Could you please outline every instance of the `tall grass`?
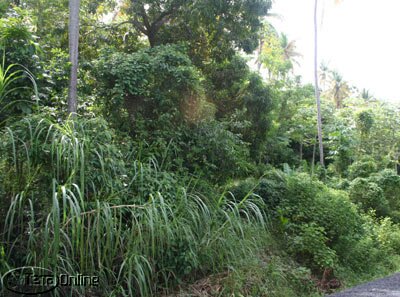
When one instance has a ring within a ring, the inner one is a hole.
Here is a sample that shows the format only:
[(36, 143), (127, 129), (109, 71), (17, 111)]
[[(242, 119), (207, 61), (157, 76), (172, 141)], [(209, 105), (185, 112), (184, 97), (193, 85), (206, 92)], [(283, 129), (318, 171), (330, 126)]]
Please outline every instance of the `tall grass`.
[(100, 288), (76, 287), (67, 292), (69, 296), (153, 296), (159, 292), (170, 293), (181, 279), (193, 279), (205, 274), (234, 268), (236, 262), (253, 254), (261, 243), (254, 235), (254, 229), (265, 231), (263, 215), (254, 197), (249, 197), (238, 203), (226, 200), (224, 196), (212, 198), (188, 192), (184, 187), (168, 188), (168, 193), (156, 190), (148, 195), (136, 188), (145, 186), (148, 179), (156, 176), (156, 182), (162, 182), (153, 171), (157, 170), (156, 162), (143, 163), (132, 158), (133, 154), (130, 147), (116, 142), (112, 133), (103, 122), (88, 120), (60, 123), (37, 118), (23, 120), (3, 131), (0, 139), (6, 144), (3, 148), (0, 163), (9, 173), (3, 181), (7, 193), (1, 200), (9, 205), (4, 222), (4, 245), (7, 262), (12, 267), (27, 265), (44, 267), (60, 273), (94, 275), (100, 278)]
[(18, 86), (16, 83), (21, 80), (28, 78), (32, 85), (34, 92), (36, 103), (38, 105), (39, 96), (38, 91), (37, 85), (35, 79), (33, 75), (25, 66), (18, 64), (14, 64), (6, 65), (5, 50), (3, 52), (2, 59), (0, 65), (0, 113), (2, 113), (14, 105), (22, 102), (26, 102), (31, 103), (30, 101), (24, 100), (7, 100), (10, 95), (15, 92), (22, 89), (27, 89), (23, 86)]

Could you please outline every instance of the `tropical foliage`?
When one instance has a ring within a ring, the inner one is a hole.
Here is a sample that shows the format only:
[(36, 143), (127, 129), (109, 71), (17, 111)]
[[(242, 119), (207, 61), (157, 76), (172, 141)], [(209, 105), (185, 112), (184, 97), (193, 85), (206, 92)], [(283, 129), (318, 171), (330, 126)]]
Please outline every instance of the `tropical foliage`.
[[(26, 266), (45, 268), (56, 274), (96, 276), (99, 285), (61, 286), (54, 291), (55, 296), (319, 296), (356, 283), (394, 272), (400, 268), (399, 124), (399, 106), (374, 99), (369, 91), (358, 92), (338, 73), (323, 65), (316, 77), (321, 89), (305, 84), (295, 75), (297, 67), (301, 67), (301, 57), (295, 43), (265, 20), (270, 12), (271, 1), (224, 1), (138, 0), (132, 1), (80, 0), (79, 57), (76, 85), (76, 116), (71, 116), (68, 104), (71, 63), (68, 48), (68, 1), (34, 1), (7, 1), (0, 3), (0, 40), (2, 55), (0, 70), (0, 259), (1, 294), (8, 296), (10, 286), (21, 290), (21, 284), (6, 282), (10, 270)], [(318, 131), (316, 116), (318, 108), (321, 113), (322, 131)], [(315, 106), (315, 94), (321, 94), (320, 107)]]

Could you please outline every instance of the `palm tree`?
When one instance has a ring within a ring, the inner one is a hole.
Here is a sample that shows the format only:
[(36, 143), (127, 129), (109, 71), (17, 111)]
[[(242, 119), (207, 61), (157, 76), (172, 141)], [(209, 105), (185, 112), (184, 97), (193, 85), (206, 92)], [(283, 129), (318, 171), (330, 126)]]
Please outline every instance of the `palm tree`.
[(288, 37), (283, 33), (281, 35), (281, 45), (283, 49), (284, 55), (284, 59), (289, 62), (293, 65), (293, 63), (299, 65), (299, 63), (296, 58), (299, 57), (303, 57), (301, 56), (303, 55), (296, 51), (296, 41), (294, 40), (289, 41)]
[(330, 79), (330, 71), (328, 66), (325, 62), (321, 62), (319, 70), (319, 80), (322, 91), (325, 91), (326, 89), (327, 84)]
[(79, 35), (79, 16), (80, 0), (69, 0), (69, 51), (71, 67), (70, 76), (70, 81), (68, 101), (68, 111), (71, 115), (75, 115), (77, 111), (77, 87), (78, 65), (78, 59)]
[(366, 101), (370, 101), (374, 99), (374, 97), (368, 89), (363, 88), (359, 96)]
[(339, 109), (343, 107), (343, 99), (344, 99), (349, 96), (350, 92), (350, 88), (347, 82), (343, 80), (343, 77), (336, 71), (332, 71), (331, 74), (332, 79), (330, 92), (329, 92), (331, 97), (334, 101), (337, 109)]

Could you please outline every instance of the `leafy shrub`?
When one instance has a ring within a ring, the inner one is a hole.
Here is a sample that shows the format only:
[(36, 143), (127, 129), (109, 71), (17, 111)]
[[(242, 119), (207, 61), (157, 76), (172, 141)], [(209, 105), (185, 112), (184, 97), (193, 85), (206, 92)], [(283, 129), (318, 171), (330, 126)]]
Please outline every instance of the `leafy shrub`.
[(374, 175), (369, 179), (374, 182), (379, 185), (379, 186), (383, 191), (385, 197), (388, 202), (390, 210), (390, 215), (395, 222), (400, 222), (400, 190), (399, 192), (400, 184), (400, 177), (394, 170), (386, 169)]
[(30, 29), (30, 21), (26, 11), (17, 7), (8, 11), (5, 17), (0, 18), (0, 46), (1, 50), (6, 49), (6, 56), (8, 61), (12, 64), (19, 64), (24, 65), (29, 68), (35, 68), (38, 64), (37, 56), (35, 56), (38, 52), (40, 50), (37, 41), (38, 37), (34, 35)]
[(388, 252), (393, 253), (400, 255), (400, 232), (399, 225), (393, 223), (390, 218), (385, 218), (376, 223), (375, 231), (377, 234), (377, 238), (383, 248), (387, 250)]
[[(360, 273), (365, 273), (370, 271), (388, 255), (380, 248), (379, 243), (371, 236), (366, 235), (362, 237), (361, 236), (360, 240), (355, 241), (353, 246), (347, 250), (347, 254), (343, 255), (341, 262), (344, 266), (349, 267), (354, 271)], [(368, 261), (365, 260), (368, 259)]]
[(181, 188), (183, 182), (179, 182), (173, 172), (167, 172), (160, 169), (155, 160), (150, 158), (145, 164), (137, 160), (133, 160), (129, 167), (130, 174), (134, 173), (135, 178), (129, 185), (130, 196), (126, 197), (120, 197), (122, 203), (131, 203), (140, 197), (142, 201), (146, 201), (150, 196), (151, 194), (158, 193), (163, 193), (164, 199), (172, 202), (177, 194), (177, 189)]
[(271, 174), (269, 178), (262, 178), (259, 182), (255, 192), (262, 197), (266, 205), (269, 212), (274, 213), (277, 209), (281, 202), (282, 198), (282, 194), (284, 190), (284, 185), (283, 181), (279, 175), (273, 175)]
[(239, 135), (235, 134), (228, 130), (224, 124), (216, 121), (203, 122), (185, 131), (185, 135), (182, 140), (182, 148), (184, 159), (184, 165), (192, 171), (197, 173), (205, 177), (219, 181), (224, 181), (230, 178), (243, 176), (246, 173), (250, 172), (251, 167), (248, 144), (242, 141)]
[[(44, 71), (39, 56), (42, 50), (37, 41), (39, 39), (32, 32), (30, 28), (31, 24), (27, 12), (17, 7), (9, 10), (5, 17), (0, 18), (0, 53), (1, 57), (0, 62), (2, 70), (1, 76), (7, 76), (4, 72), (8, 69), (8, 77), (11, 73), (9, 72), (18, 72), (13, 78), (13, 82), (8, 88), (7, 98), (4, 100), (9, 106), (7, 111), (8, 115), (30, 114), (34, 108), (34, 104), (37, 99), (34, 95), (34, 93), (30, 87), (37, 77), (41, 77)], [(5, 102), (0, 102), (0, 113), (3, 104)], [(5, 84), (4, 78), (0, 84)], [(2, 115), (0, 114), (0, 121)]]
[(236, 107), (237, 108), (243, 106), (243, 102), (242, 97), (237, 95), (241, 92), (250, 72), (249, 68), (245, 59), (239, 55), (235, 55), (232, 59), (224, 59), (224, 61), (220, 63), (213, 63), (207, 66), (205, 70), (205, 74), (208, 79), (208, 84), (210, 85), (207, 90), (209, 93), (209, 97), (213, 98), (214, 103), (216, 104), (217, 109), (216, 118), (221, 118), (225, 115), (234, 113)]
[(351, 164), (348, 169), (348, 178), (352, 180), (358, 177), (362, 178), (366, 178), (370, 176), (373, 173), (377, 172), (377, 165), (375, 161), (371, 158), (367, 157), (364, 157), (364, 158)]
[[(96, 67), (96, 77), (99, 83), (100, 95), (105, 106), (104, 111), (106, 116), (118, 123), (125, 122), (130, 130), (135, 124), (138, 114), (142, 115), (146, 120), (151, 119), (155, 120), (161, 115), (169, 113), (172, 123), (178, 123), (187, 117), (200, 117), (204, 106), (200, 103), (202, 90), (200, 74), (192, 64), (183, 47), (175, 45), (166, 45), (140, 51), (131, 54), (117, 53), (100, 58)], [(189, 111), (200, 113), (187, 115), (185, 113), (188, 109), (179, 111), (180, 106), (184, 109), (185, 104), (193, 105), (194, 109)], [(120, 117), (125, 109), (129, 113), (129, 118)]]
[(289, 249), (296, 257), (299, 262), (305, 264), (309, 267), (316, 269), (317, 268), (321, 269), (334, 267), (337, 260), (336, 252), (327, 246), (328, 238), (325, 233), (324, 228), (319, 226), (315, 223), (309, 223), (311, 224), (291, 225), (287, 226), (293, 230), (290, 231), (295, 231), (290, 238)]
[[(362, 221), (355, 206), (349, 200), (345, 192), (331, 189), (327, 187), (320, 182), (314, 180), (305, 174), (293, 174), (288, 176), (287, 190), (280, 206), (282, 216), (288, 219), (288, 227), (291, 234), (296, 234), (296, 226), (301, 226), (305, 224), (316, 224), (315, 227), (321, 228), (327, 238), (326, 245), (330, 248), (336, 251), (340, 257), (352, 243), (352, 239), (356, 238), (362, 232), (361, 225)], [(346, 224), (341, 223), (346, 220)]]
[(245, 197), (250, 194), (257, 193), (255, 189), (257, 185), (257, 181), (253, 178), (246, 178), (248, 179), (235, 181), (229, 184), (227, 187), (229, 195), (237, 201), (240, 201)]
[(278, 170), (269, 170), (260, 180), (248, 179), (237, 182), (230, 188), (236, 197), (242, 197), (252, 192), (260, 196), (263, 200), (269, 213), (274, 220), (278, 230), (283, 230), (287, 236), (287, 244), (291, 253), (304, 265), (314, 269), (320, 269), (328, 267), (323, 265), (334, 265), (337, 259), (342, 257), (363, 234), (363, 220), (356, 207), (350, 200), (346, 192), (329, 188), (320, 182), (313, 179), (308, 175), (291, 171), (286, 174)]
[[(396, 252), (398, 255), (399, 241), (399, 235), (398, 226), (393, 224), (390, 219), (386, 218), (379, 220), (375, 219), (371, 214), (364, 214), (362, 226), (363, 231), (360, 237), (354, 241), (353, 245), (348, 248), (346, 253), (342, 254), (341, 261), (342, 265), (349, 268), (354, 271), (359, 275), (366, 275), (387, 274), (390, 270), (395, 269), (396, 263), (398, 261), (395, 256)], [(364, 260), (368, 258), (368, 262)]]
[(140, 121), (135, 140), (136, 146), (141, 147), (140, 151), (141, 159), (146, 156), (147, 159), (151, 158), (156, 159), (159, 164), (161, 169), (175, 172), (181, 175), (194, 174), (202, 178), (206, 181), (211, 181), (222, 183), (231, 178), (240, 177), (250, 172), (253, 168), (249, 155), (249, 151), (248, 144), (244, 142), (239, 135), (232, 132), (227, 129), (226, 124), (216, 121), (203, 121), (199, 123), (190, 125), (179, 125), (171, 128), (171, 122), (165, 121), (165, 125), (157, 128), (160, 123), (164, 121), (163, 117), (155, 121)]
[(249, 76), (249, 82), (243, 99), (246, 112), (246, 118), (251, 124), (248, 128), (243, 130), (243, 136), (246, 141), (252, 144), (251, 153), (254, 160), (259, 160), (266, 155), (265, 151), (267, 134), (271, 123), (271, 118), (269, 113), (272, 109), (272, 99), (271, 90), (268, 88), (259, 75), (253, 74)]
[(358, 204), (365, 211), (371, 210), (375, 210), (378, 216), (385, 216), (389, 214), (389, 204), (386, 198), (385, 198), (383, 190), (375, 183), (368, 180), (364, 178), (357, 178), (350, 183), (349, 193), (351, 200)]
[(369, 110), (362, 110), (356, 114), (356, 121), (357, 127), (360, 131), (361, 133), (365, 135), (369, 133), (374, 124), (374, 116), (373, 111)]
[(205, 74), (208, 79), (208, 95), (212, 100), (216, 107), (216, 117), (219, 119), (225, 119), (229, 118), (232, 130), (243, 135), (243, 139), (247, 142), (251, 144), (250, 149), (252, 158), (259, 161), (264, 157), (268, 130), (270, 129), (271, 119), (270, 113), (273, 107), (272, 100), (273, 95), (270, 87), (265, 84), (259, 74), (250, 71), (246, 61), (241, 56), (234, 56), (233, 58), (216, 65), (210, 65), (205, 69)]
[[(319, 225), (323, 226), (329, 239), (328, 245), (334, 249), (340, 257), (347, 252), (347, 250), (353, 243), (356, 240), (361, 237), (363, 232), (362, 225), (362, 219), (355, 205), (351, 203), (346, 192), (325, 188), (325, 190), (319, 194), (318, 201), (319, 201), (321, 210), (317, 212), (315, 221), (316, 220)], [(321, 206), (325, 203), (325, 207)], [(342, 223), (346, 221), (346, 225)]]
[(230, 185), (228, 185), (228, 189), (233, 195), (239, 201), (248, 195), (253, 193), (260, 197), (263, 201), (266, 207), (267, 214), (276, 218), (279, 215), (277, 211), (278, 207), (282, 201), (285, 194), (286, 188), (286, 177), (280, 170), (270, 169), (258, 180), (254, 178), (248, 178), (244, 180), (235, 181)]

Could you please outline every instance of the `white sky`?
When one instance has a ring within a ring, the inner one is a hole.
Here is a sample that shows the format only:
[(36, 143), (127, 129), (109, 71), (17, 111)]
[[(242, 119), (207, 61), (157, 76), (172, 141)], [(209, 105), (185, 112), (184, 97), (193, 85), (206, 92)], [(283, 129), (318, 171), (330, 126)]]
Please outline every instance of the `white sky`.
[[(366, 88), (379, 99), (391, 101), (400, 102), (400, 78), (399, 74), (400, 64), (400, 43), (399, 39), (400, 27), (400, 0), (344, 0), (341, 4), (334, 6), (334, 0), (319, 0), (320, 21), (322, 19), (322, 28), (320, 25), (319, 46), (319, 61), (325, 61), (331, 69), (339, 70), (345, 80), (361, 89)], [(281, 19), (269, 19), (272, 24), (280, 31), (286, 34), (290, 40), (296, 40), (297, 50), (302, 53), (303, 57), (300, 61), (300, 68), (295, 69), (296, 74), (302, 75), (304, 82), (312, 82), (313, 76), (313, 10), (314, 0), (274, 0), (271, 12), (281, 15)]]

